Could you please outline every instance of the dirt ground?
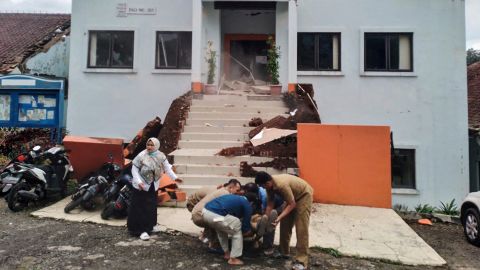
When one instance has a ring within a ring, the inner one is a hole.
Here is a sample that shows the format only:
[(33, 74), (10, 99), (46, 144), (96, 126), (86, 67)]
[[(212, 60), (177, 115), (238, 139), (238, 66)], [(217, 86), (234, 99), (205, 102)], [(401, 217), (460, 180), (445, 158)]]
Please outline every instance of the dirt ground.
[[(154, 235), (150, 241), (145, 242), (129, 236), (124, 227), (113, 227), (95, 224), (59, 221), (50, 219), (40, 219), (29, 216), (30, 212), (36, 209), (18, 213), (13, 213), (8, 209), (4, 200), (0, 197), (0, 269), (231, 269), (219, 255), (208, 253), (203, 245), (195, 238), (183, 235), (172, 235), (165, 233)], [(480, 265), (479, 249), (468, 244), (463, 238), (461, 227), (454, 225), (441, 225), (430, 227), (411, 226), (451, 264), (445, 267), (413, 267), (363, 259), (333, 256), (335, 252), (323, 251), (315, 249), (311, 249), (311, 269), (457, 269), (461, 266), (474, 269)], [(287, 269), (289, 261), (278, 259), (271, 259), (261, 256), (254, 258), (244, 258), (247, 265), (233, 269)]]

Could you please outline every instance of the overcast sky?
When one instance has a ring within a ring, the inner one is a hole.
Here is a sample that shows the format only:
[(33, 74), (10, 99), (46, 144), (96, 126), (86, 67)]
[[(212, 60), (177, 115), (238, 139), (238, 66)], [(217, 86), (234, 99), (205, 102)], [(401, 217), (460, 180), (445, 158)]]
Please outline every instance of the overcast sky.
[[(71, 13), (71, 0), (0, 0), (0, 11), (13, 11), (36, 12), (66, 13)], [(480, 50), (480, 0), (466, 0), (466, 36), (467, 48), (474, 48)]]

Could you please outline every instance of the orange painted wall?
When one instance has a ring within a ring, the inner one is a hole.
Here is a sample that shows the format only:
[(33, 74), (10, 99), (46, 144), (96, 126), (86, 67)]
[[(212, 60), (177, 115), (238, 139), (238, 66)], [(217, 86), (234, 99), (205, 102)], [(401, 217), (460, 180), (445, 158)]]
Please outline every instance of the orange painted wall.
[(298, 124), (298, 135), (297, 155), (300, 172), (300, 177), (310, 183), (314, 189), (314, 201), (322, 203), (387, 208), (391, 208), (391, 187), (390, 128), (385, 126), (356, 126), (312, 124)]
[(70, 150), (69, 154), (70, 160), (74, 169), (74, 177), (79, 181), (90, 173), (99, 169), (105, 162), (109, 162), (109, 153), (113, 154), (113, 161), (122, 167), (124, 163), (123, 152), (123, 139), (100, 138), (73, 136), (66, 136), (63, 141), (63, 143), (66, 149)]

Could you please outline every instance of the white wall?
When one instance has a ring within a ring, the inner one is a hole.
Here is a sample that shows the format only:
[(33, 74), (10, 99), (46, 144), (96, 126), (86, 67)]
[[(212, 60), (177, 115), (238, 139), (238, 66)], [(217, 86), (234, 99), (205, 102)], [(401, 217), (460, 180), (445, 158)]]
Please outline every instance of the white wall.
[(45, 52), (41, 52), (33, 56), (26, 61), (27, 74), (33, 74), (50, 75), (58, 77), (67, 78), (69, 73), (70, 36), (66, 36), (64, 40), (58, 42), (51, 47)]
[[(67, 128), (72, 135), (106, 137), (119, 137), (129, 140), (133, 138), (139, 129), (156, 116), (160, 116), (163, 120), (173, 100), (190, 89), (190, 72), (154, 73), (155, 41), (155, 31), (168, 30), (192, 31), (192, 7), (191, 0), (165, 0), (121, 1), (133, 6), (153, 7), (157, 9), (157, 15), (130, 15), (126, 17), (117, 17), (117, 1), (74, 0), (72, 4), (72, 24), (70, 64), (70, 90)], [(86, 72), (88, 30), (124, 30), (135, 30), (134, 70), (129, 73), (106, 73)]]
[[(393, 201), (412, 207), (420, 202), (438, 206), (440, 201), (449, 201), (454, 198), (459, 203), (468, 191), (467, 95), (466, 80), (464, 14), (464, 0), (363, 0), (359, 1), (341, 0), (301, 0), (298, 7), (298, 32), (317, 32), (330, 31), (341, 32), (341, 50), (342, 72), (341, 76), (299, 76), (299, 82), (313, 83), (316, 91), (315, 96), (323, 123), (371, 125), (387, 125), (392, 127), (395, 147), (416, 148), (416, 171), (417, 195), (393, 195)], [(362, 59), (361, 44), (361, 29), (397, 32), (405, 30), (414, 33), (413, 41), (414, 53), (414, 77), (361, 76), (360, 63)]]

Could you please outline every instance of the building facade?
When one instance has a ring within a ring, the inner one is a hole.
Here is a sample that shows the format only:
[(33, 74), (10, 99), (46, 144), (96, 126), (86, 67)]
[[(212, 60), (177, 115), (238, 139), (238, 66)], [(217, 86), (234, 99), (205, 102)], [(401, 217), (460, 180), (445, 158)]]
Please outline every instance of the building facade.
[(461, 200), (468, 191), (467, 91), (465, 65), (465, 13), (464, 0), (280, 0), (276, 1), (136, 0), (111, 1), (73, 0), (72, 15), (69, 102), (67, 125), (70, 134), (130, 139), (144, 123), (156, 116), (164, 117), (172, 100), (191, 89), (198, 92), (206, 81), (205, 53), (208, 41), (218, 53), (216, 83), (222, 78), (237, 79), (245, 75), (238, 63), (249, 68), (257, 79), (265, 80), (266, 40), (271, 35), (280, 49), (280, 82), (286, 92), (297, 83), (312, 83), (316, 91), (315, 96), (323, 124), (387, 125), (392, 128), (395, 151), (393, 168), (393, 202), (412, 207), (420, 202), (437, 206), (452, 199)]

